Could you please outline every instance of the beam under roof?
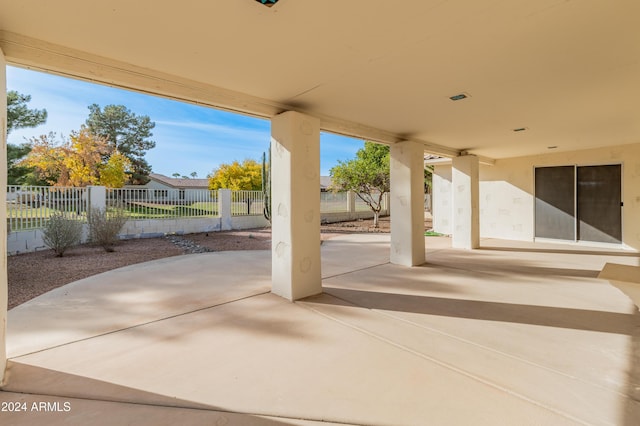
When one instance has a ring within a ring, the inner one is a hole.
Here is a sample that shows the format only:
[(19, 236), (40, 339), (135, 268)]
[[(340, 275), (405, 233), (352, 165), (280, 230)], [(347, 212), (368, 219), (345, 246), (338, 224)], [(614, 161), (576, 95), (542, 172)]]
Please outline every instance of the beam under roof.
[(267, 119), (287, 110), (296, 111), (320, 118), (322, 130), (333, 133), (377, 142), (390, 145), (402, 141), (413, 141), (422, 144), (426, 152), (446, 157), (457, 157), (461, 151), (422, 140), (349, 121), (293, 106), (207, 84), (141, 67), (6, 31), (0, 30), (0, 46), (8, 62), (13, 65), (67, 77), (176, 100), (202, 106), (210, 107)]

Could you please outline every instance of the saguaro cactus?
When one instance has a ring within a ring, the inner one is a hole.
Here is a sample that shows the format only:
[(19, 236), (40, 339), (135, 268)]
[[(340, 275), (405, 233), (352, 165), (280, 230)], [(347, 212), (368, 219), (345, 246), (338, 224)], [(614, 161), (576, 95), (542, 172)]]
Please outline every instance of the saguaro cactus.
[(271, 144), (270, 144), (267, 158), (267, 153), (263, 152), (262, 171), (262, 187), (264, 203), (263, 213), (265, 218), (270, 222), (271, 220)]

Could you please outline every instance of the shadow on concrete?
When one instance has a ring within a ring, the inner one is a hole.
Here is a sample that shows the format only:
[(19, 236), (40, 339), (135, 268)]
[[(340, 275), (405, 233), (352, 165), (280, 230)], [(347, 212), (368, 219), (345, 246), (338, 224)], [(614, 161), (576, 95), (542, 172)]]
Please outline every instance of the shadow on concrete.
[(636, 426), (640, 424), (640, 420), (637, 415), (633, 414), (637, 411), (636, 409), (640, 403), (640, 330), (631, 337), (629, 352), (630, 353), (628, 365), (629, 367), (627, 377), (627, 387), (626, 394), (630, 396), (626, 401), (625, 407), (621, 407), (624, 409), (623, 426)]
[(625, 257), (635, 257), (640, 259), (640, 253), (620, 251), (597, 251), (587, 248), (580, 250), (559, 249), (541, 248), (504, 247), (482, 245), (481, 247), (475, 250), (484, 251), (518, 252), (529, 253), (567, 254), (588, 255), (602, 256)]
[[(293, 424), (286, 418), (279, 420), (273, 417), (266, 418), (259, 414), (235, 413), (220, 407), (175, 398), (168, 395), (163, 395), (90, 378), (17, 362), (9, 360), (7, 371), (8, 382), (0, 392), (0, 401), (9, 402), (27, 402), (27, 412), (3, 413), (0, 417), (4, 424), (18, 425), (47, 424), (117, 424), (119, 415), (137, 424), (248, 424), (260, 426), (280, 426)], [(71, 409), (67, 412), (47, 412), (35, 413), (30, 408), (33, 403), (50, 402), (69, 402)]]
[(555, 276), (585, 278), (597, 278), (601, 269), (564, 268), (549, 266), (541, 266), (539, 261), (522, 259), (507, 259), (484, 256), (475, 252), (472, 257), (466, 253), (452, 250), (445, 253), (442, 251), (437, 254), (428, 258), (426, 263), (420, 266), (428, 267), (432, 266), (456, 270), (463, 270), (477, 274), (482, 273), (501, 276), (508, 275), (512, 280), (516, 281), (521, 277), (525, 278), (532, 275), (543, 276)]
[[(15, 358), (95, 338), (119, 335), (131, 339), (131, 348), (142, 347), (157, 341), (173, 342), (177, 345), (181, 344), (192, 330), (195, 321), (201, 321), (203, 327), (220, 329), (222, 328), (249, 332), (258, 335), (268, 335), (282, 339), (295, 340), (309, 337), (305, 330), (293, 321), (284, 317), (273, 317), (268, 314), (272, 301), (281, 299), (267, 291), (240, 297), (231, 297), (214, 305), (201, 307), (187, 311), (160, 316), (160, 314), (175, 308), (177, 304), (161, 296), (170, 296), (171, 290), (162, 287), (154, 288), (153, 294), (156, 300), (153, 305), (158, 313), (157, 317), (142, 321), (134, 321), (138, 318), (133, 314), (137, 307), (122, 302), (120, 306), (102, 300), (106, 295), (97, 295), (93, 301), (100, 307), (93, 313), (84, 312), (78, 315), (61, 315), (54, 321), (42, 321), (35, 332), (28, 328), (22, 331), (14, 331), (10, 337), (13, 341), (10, 357)], [(230, 308), (233, 304), (240, 304), (251, 299), (259, 308), (249, 313), (242, 313)], [(123, 317), (123, 312), (131, 313), (132, 317)], [(146, 293), (140, 296), (141, 300), (150, 295)], [(34, 334), (38, 336), (37, 341), (32, 342)], [(120, 323), (112, 320), (119, 317)], [(134, 291), (127, 296), (135, 295)], [(167, 326), (158, 327), (161, 323)], [(106, 296), (113, 296), (113, 292)], [(129, 300), (134, 301), (135, 297)]]
[[(640, 317), (636, 315), (590, 310), (528, 305), (435, 297), (374, 292), (330, 287), (325, 287), (326, 293), (361, 307), (372, 309), (413, 313), (479, 320), (505, 322), (618, 334), (632, 336), (637, 332)], [(329, 299), (313, 300), (317, 303), (332, 303)]]

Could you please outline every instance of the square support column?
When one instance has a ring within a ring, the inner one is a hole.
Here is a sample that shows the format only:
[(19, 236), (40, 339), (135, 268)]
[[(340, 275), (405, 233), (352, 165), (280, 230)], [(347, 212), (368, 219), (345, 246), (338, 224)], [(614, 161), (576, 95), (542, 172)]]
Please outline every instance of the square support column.
[(322, 293), (321, 273), (320, 234), (320, 120), (294, 111), (288, 111), (271, 118), (271, 169), (272, 209), (272, 292), (291, 301)]
[(415, 142), (405, 141), (392, 145), (390, 150), (391, 202), (391, 248), (390, 259), (391, 263), (407, 266), (422, 265), (425, 261), (424, 212), (424, 150), (423, 145)]
[(218, 189), (218, 209), (220, 221), (220, 230), (224, 231), (233, 230), (232, 213), (232, 191), (228, 189)]
[(4, 383), (7, 359), (6, 354), (6, 328), (8, 304), (7, 252), (6, 199), (7, 177), (7, 111), (6, 100), (7, 96), (6, 91), (6, 68), (7, 64), (2, 50), (0, 50), (0, 98), (3, 102), (0, 102), (0, 204), (0, 223), (5, 223), (0, 228), (0, 256), (4, 257), (0, 263), (0, 384)]
[(452, 246), (455, 248), (472, 249), (478, 248), (480, 244), (479, 231), (479, 164), (478, 157), (471, 155), (457, 157), (452, 159), (452, 187), (453, 209), (453, 227)]
[(99, 210), (105, 210), (107, 206), (106, 199), (107, 196), (106, 187), (102, 186), (87, 186), (88, 196), (88, 210), (89, 212), (94, 209)]

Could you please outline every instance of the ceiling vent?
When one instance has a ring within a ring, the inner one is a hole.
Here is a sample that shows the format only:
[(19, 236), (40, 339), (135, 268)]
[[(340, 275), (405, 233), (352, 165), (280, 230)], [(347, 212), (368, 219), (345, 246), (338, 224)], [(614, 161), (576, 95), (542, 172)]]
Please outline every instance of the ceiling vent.
[(278, 0), (255, 0), (258, 2), (268, 7), (271, 7), (276, 4)]
[(522, 132), (528, 130), (528, 128), (526, 127), (522, 127), (520, 128), (516, 128), (512, 130), (515, 132)]
[(449, 97), (449, 99), (453, 101), (457, 101), (465, 99), (469, 97), (470, 97), (470, 95), (466, 93), (461, 93)]

